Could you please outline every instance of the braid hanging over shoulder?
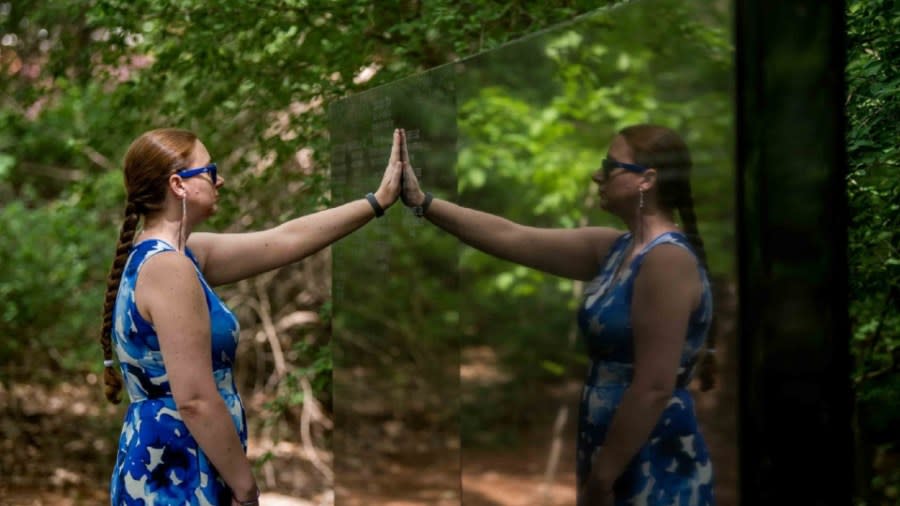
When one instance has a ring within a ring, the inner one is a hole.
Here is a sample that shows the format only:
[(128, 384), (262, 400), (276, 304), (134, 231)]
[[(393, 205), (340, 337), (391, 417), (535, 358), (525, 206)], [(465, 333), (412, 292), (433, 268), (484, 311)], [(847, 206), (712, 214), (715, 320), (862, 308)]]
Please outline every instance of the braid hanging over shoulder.
[[(136, 204), (130, 201), (126, 205), (123, 222), (116, 248), (115, 255), (107, 280), (107, 287), (105, 296), (100, 341), (103, 351), (104, 361), (112, 361), (111, 335), (113, 324), (113, 310), (123, 272), (134, 238), (140, 217)], [(122, 401), (120, 395), (123, 383), (119, 370), (114, 366), (104, 366), (105, 395), (110, 402), (117, 404)]]
[[(707, 258), (703, 241), (699, 233), (690, 183), (687, 179), (679, 185), (678, 211), (683, 223), (685, 234), (698, 256), (702, 266), (708, 271)], [(714, 313), (706, 341), (706, 350), (700, 362), (698, 373), (701, 391), (707, 391), (715, 387), (717, 371), (717, 364), (714, 352), (715, 348), (715, 337), (717, 330), (717, 323)]]
[[(660, 206), (673, 212), (677, 210), (681, 218), (684, 231), (701, 264), (707, 270), (707, 257), (703, 241), (698, 230), (690, 181), (690, 171), (693, 164), (688, 147), (681, 136), (672, 129), (658, 125), (640, 124), (624, 128), (619, 132), (632, 150), (635, 163), (648, 167), (656, 168), (659, 185), (658, 197)], [(699, 375), (702, 391), (710, 390), (715, 385), (716, 365), (713, 351), (717, 328), (715, 315), (713, 316), (706, 342), (706, 350), (699, 365)]]

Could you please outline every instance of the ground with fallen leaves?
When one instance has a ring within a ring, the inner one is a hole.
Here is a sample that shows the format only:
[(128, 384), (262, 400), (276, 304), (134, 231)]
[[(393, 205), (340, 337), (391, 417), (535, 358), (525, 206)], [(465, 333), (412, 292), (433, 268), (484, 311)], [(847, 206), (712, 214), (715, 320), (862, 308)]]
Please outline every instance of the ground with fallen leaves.
[[(574, 504), (574, 438), (579, 384), (555, 385), (534, 399), (536, 409), (545, 414), (518, 436), (518, 444), (500, 449), (454, 445), (452, 436), (439, 441), (425, 429), (417, 431), (396, 426), (396, 422), (362, 418), (361, 423), (369, 431), (356, 442), (372, 447), (368, 458), (357, 461), (353, 472), (337, 472), (336, 485), (341, 506), (380, 504), (385, 506), (458, 505), (461, 498), (466, 506), (561, 506)], [(124, 408), (106, 403), (96, 377), (90, 375), (55, 385), (0, 382), (0, 506), (72, 506), (108, 504), (107, 488)], [(295, 430), (290, 427), (262, 427), (251, 431), (250, 456), (255, 462), (266, 461), (257, 467), (257, 477), (264, 492), (261, 504), (268, 506), (330, 506), (335, 503), (333, 486), (307, 461)], [(714, 460), (719, 506), (737, 505), (736, 361), (729, 349), (731, 343), (721, 342), (718, 347), (721, 376), (719, 386), (709, 393), (694, 392), (698, 416)], [(503, 381), (488, 351), (465, 354), (462, 375), (486, 381)], [(251, 421), (263, 417), (264, 398), (251, 396), (245, 400)], [(563, 423), (554, 431), (562, 410), (567, 410)], [(321, 456), (331, 465), (333, 456), (325, 451)]]

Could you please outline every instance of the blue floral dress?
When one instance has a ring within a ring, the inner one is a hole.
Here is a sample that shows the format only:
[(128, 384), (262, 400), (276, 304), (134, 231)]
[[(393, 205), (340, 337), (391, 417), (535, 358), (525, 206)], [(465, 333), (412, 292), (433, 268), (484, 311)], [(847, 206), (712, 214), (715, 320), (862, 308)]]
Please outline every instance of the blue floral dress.
[[(593, 454), (601, 452), (608, 428), (632, 376), (634, 357), (630, 311), (635, 279), (645, 256), (652, 248), (661, 244), (676, 244), (694, 253), (686, 237), (679, 232), (667, 232), (657, 237), (638, 253), (628, 265), (622, 265), (632, 237), (630, 233), (623, 234), (613, 245), (597, 277), (588, 284), (577, 315), (579, 327), (591, 360), (581, 399), (577, 439), (576, 470), (579, 487), (589, 475)], [(687, 389), (710, 326), (712, 314), (712, 298), (706, 270), (698, 264), (702, 283), (701, 304), (690, 316), (686, 339), (681, 356), (676, 387), (668, 404), (646, 441), (614, 484), (615, 505), (661, 505), (704, 506), (714, 504), (712, 470), (707, 447), (699, 431), (692, 399)], [(620, 269), (618, 280), (613, 278)]]
[[(130, 400), (120, 438), (116, 463), (110, 484), (111, 504), (115, 506), (126, 505), (207, 505), (230, 504), (231, 492), (191, 435), (178, 412), (172, 395), (155, 330), (140, 314), (135, 304), (134, 290), (139, 271), (145, 262), (155, 254), (176, 250), (161, 240), (149, 239), (134, 246), (126, 263), (114, 309), (112, 340)], [(245, 450), (247, 437), (244, 409), (235, 387), (232, 370), (240, 327), (235, 317), (208, 285), (201, 274), (196, 258), (187, 248), (186, 254), (193, 262), (205, 294), (210, 316), (213, 370), (218, 389), (228, 408)]]

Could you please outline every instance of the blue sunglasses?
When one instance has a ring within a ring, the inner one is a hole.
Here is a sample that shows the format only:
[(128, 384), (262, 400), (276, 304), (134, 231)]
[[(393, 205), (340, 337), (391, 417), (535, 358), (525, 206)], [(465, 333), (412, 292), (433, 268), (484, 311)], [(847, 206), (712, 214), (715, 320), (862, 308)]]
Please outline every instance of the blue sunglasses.
[(179, 176), (183, 178), (187, 178), (195, 176), (204, 173), (209, 173), (211, 177), (212, 183), (215, 185), (217, 182), (217, 166), (214, 162), (202, 167), (183, 169), (176, 172)]
[(609, 179), (610, 173), (616, 168), (621, 168), (632, 172), (639, 173), (645, 172), (649, 168), (639, 165), (622, 162), (608, 157), (603, 160), (601, 169), (605, 179)]

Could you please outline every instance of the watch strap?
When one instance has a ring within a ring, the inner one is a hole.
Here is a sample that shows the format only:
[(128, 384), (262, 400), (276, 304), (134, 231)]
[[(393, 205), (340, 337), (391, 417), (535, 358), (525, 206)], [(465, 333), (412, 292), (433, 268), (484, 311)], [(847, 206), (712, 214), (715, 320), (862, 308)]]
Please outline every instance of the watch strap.
[(375, 213), (376, 218), (380, 217), (384, 215), (384, 210), (378, 202), (373, 193), (369, 191), (365, 197), (368, 201), (372, 207)]
[(433, 199), (433, 195), (429, 192), (426, 192), (423, 200), (421, 204), (417, 206), (415, 206), (413, 210), (415, 215), (420, 218), (424, 216)]

